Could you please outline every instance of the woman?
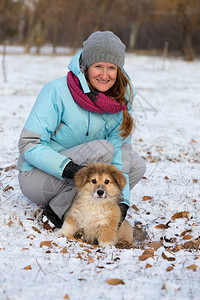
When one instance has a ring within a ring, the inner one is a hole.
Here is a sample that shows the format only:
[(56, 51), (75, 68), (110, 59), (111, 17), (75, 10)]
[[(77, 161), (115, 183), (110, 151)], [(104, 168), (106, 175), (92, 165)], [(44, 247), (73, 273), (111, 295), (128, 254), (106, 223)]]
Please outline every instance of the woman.
[(135, 92), (126, 73), (123, 69), (125, 57), (125, 46), (118, 37), (111, 32), (94, 32), (83, 44), (83, 50), (74, 56), (69, 65), (70, 72), (65, 76), (46, 84), (42, 89), (29, 116), (20, 136), (19, 145), (20, 156), (17, 165), (20, 187), (24, 195), (33, 202), (45, 205), (44, 214), (56, 227), (61, 227), (63, 222), (63, 216), (72, 203), (76, 193), (73, 179), (76, 172), (88, 162), (97, 162), (114, 164), (123, 171), (128, 183), (123, 192), (123, 201), (119, 204), (121, 211), (121, 221), (125, 218), (128, 209), (130, 205), (130, 190), (142, 177), (145, 171), (144, 160), (132, 152), (131, 141), (131, 134), (133, 127), (133, 121), (131, 115), (131, 102)]

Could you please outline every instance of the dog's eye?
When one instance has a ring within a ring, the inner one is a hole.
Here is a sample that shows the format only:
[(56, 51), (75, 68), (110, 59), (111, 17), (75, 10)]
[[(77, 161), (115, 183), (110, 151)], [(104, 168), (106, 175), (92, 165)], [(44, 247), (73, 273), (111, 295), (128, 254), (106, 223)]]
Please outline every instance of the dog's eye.
[(109, 184), (109, 180), (105, 180), (105, 184)]
[(92, 183), (95, 184), (97, 183), (96, 179), (92, 179)]

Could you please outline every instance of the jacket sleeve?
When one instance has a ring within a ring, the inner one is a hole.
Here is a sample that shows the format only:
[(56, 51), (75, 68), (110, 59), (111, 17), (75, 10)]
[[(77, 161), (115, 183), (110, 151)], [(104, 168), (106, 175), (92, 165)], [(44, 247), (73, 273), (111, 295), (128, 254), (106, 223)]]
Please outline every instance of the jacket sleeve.
[(67, 163), (71, 160), (55, 151), (49, 146), (51, 135), (53, 134), (60, 123), (62, 114), (62, 103), (58, 92), (52, 83), (50, 82), (43, 87), (36, 101), (30, 114), (22, 131), (19, 141), (19, 151), (20, 153), (26, 161), (35, 167), (40, 169), (62, 180), (62, 174), (65, 167)]
[[(111, 132), (107, 138), (113, 145), (114, 147), (114, 157), (112, 163), (112, 164), (116, 165), (118, 169), (122, 170), (126, 178), (127, 183), (123, 191), (123, 196), (124, 200), (120, 203), (124, 203), (130, 206), (130, 197), (129, 176), (129, 171), (131, 158), (132, 154), (131, 137), (132, 136), (128, 136), (124, 141), (120, 136), (119, 133), (120, 133), (119, 129), (121, 125), (122, 119), (121, 117), (120, 123), (118, 119), (118, 121), (116, 126)], [(129, 108), (129, 112), (132, 116), (131, 109), (131, 108)], [(115, 117), (117, 118), (117, 114)]]

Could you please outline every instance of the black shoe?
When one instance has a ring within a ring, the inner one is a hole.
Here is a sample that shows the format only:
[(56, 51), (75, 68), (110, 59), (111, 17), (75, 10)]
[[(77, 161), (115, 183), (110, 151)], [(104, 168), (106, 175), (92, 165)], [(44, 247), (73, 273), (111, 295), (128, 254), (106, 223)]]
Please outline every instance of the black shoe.
[(61, 228), (63, 224), (63, 220), (59, 218), (51, 208), (49, 205), (46, 205), (44, 210), (43, 211), (43, 216), (46, 216), (48, 220), (50, 220), (57, 228)]

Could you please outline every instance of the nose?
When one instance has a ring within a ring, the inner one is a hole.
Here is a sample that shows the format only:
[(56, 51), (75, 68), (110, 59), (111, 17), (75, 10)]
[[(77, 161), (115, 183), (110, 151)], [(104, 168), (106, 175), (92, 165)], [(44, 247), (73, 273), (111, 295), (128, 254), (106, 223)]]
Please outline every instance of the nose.
[(108, 78), (108, 72), (106, 68), (103, 68), (101, 73), (101, 77), (104, 81), (105, 80)]
[(99, 189), (100, 190), (97, 190), (98, 197), (99, 195), (100, 197), (103, 196), (104, 192), (104, 191)]

